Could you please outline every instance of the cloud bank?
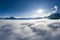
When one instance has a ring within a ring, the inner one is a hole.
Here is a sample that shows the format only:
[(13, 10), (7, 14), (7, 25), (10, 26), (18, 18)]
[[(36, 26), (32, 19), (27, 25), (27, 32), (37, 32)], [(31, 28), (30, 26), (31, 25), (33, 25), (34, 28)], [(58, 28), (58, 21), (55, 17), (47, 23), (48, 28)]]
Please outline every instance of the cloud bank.
[(60, 40), (60, 20), (50, 20), (46, 19), (42, 19), (40, 20), (0, 20), (0, 40)]

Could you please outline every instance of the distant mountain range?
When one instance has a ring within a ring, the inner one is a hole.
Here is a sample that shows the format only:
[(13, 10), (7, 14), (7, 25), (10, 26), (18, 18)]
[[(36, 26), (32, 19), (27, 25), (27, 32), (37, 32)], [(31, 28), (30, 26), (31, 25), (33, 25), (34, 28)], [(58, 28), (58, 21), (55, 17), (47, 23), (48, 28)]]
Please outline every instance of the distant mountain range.
[(0, 19), (4, 19), (11, 20), (31, 20), (38, 19), (42, 19), (42, 17), (30, 18), (20, 18), (10, 17), (6, 17), (4, 18), (0, 17)]
[(5, 18), (1, 17), (0, 18), (0, 19), (4, 19), (11, 20), (33, 20), (45, 18), (51, 19), (55, 20), (53, 19), (60, 19), (60, 13), (53, 13), (55, 14), (51, 14), (50, 16), (45, 17), (41, 17), (29, 18), (17, 18), (10, 16), (12, 17), (3, 17)]

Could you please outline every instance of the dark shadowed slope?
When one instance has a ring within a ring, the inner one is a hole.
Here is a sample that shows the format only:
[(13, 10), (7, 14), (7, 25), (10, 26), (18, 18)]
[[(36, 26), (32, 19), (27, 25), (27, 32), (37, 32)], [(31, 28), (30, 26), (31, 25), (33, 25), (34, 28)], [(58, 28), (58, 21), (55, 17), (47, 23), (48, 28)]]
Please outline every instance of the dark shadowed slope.
[(50, 19), (60, 19), (60, 13), (55, 13), (49, 16), (47, 17)]

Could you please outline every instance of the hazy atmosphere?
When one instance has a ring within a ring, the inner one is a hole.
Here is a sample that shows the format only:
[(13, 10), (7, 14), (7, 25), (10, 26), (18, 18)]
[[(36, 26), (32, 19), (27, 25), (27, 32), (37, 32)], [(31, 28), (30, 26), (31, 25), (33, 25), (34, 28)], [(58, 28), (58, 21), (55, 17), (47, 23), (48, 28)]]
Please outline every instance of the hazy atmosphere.
[(60, 40), (60, 0), (0, 0), (0, 40)]

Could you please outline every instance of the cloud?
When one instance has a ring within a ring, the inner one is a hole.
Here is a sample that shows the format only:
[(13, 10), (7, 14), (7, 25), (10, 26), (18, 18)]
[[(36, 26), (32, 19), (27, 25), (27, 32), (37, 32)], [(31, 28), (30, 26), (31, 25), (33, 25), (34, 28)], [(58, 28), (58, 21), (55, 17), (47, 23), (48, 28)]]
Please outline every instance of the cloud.
[(0, 20), (0, 40), (60, 40), (60, 37), (59, 39), (60, 35), (60, 20), (53, 20), (45, 19), (43, 20)]
[(51, 12), (56, 13), (58, 9), (58, 8), (57, 4), (56, 6), (55, 4), (54, 8), (52, 8), (53, 11)]

